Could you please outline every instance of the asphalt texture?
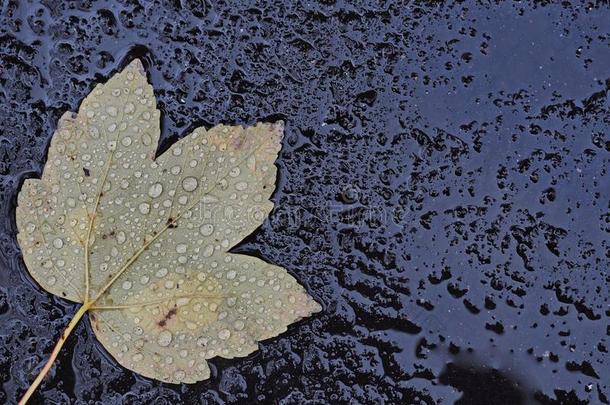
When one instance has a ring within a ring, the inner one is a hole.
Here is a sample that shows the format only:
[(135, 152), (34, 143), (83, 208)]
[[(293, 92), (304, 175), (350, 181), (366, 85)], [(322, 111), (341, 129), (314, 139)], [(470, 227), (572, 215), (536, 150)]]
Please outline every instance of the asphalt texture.
[(273, 213), (263, 226), (236, 249), (287, 268), (324, 307), (322, 312), (291, 327), (285, 334), (261, 343), (259, 351), (244, 359), (212, 359), (212, 379), (193, 385), (171, 385), (149, 380), (119, 366), (95, 340), (88, 321), (82, 322), (68, 341), (49, 376), (36, 395), (35, 403), (116, 404), (236, 403), (243, 404), (429, 404), (610, 403), (610, 179), (610, 7), (602, 2), (404, 2), (344, 1), (278, 2), (185, 0), (163, 1), (1, 1), (0, 7), (0, 403), (11, 403), (22, 395), (78, 306), (44, 292), (27, 274), (15, 236), (15, 201), (24, 178), (40, 176), (57, 119), (67, 110), (75, 111), (88, 92), (137, 57), (143, 60), (162, 112), (161, 152), (195, 127), (285, 120), (286, 133), (278, 160), (279, 174)]

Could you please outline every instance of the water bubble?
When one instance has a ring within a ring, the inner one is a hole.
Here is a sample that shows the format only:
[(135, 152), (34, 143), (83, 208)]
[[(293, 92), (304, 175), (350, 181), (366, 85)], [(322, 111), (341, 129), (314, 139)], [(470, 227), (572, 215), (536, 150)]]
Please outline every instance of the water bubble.
[(198, 186), (198, 180), (194, 177), (191, 176), (184, 178), (182, 182), (182, 186), (185, 191), (190, 192), (194, 191)]
[(132, 141), (130, 137), (123, 137), (121, 141), (122, 145), (126, 147), (131, 145)]
[(141, 203), (138, 208), (141, 214), (148, 214), (150, 211), (150, 204), (146, 203)]
[(148, 195), (153, 198), (157, 198), (158, 197), (162, 194), (163, 190), (163, 185), (160, 183), (156, 183), (152, 185), (151, 185), (148, 190)]
[(163, 347), (167, 347), (171, 343), (173, 336), (171, 332), (167, 330), (162, 330), (159, 334), (157, 341), (158, 344)]
[(231, 334), (231, 332), (227, 329), (222, 329), (218, 334), (219, 339), (224, 340), (226, 340), (230, 338)]
[(56, 238), (53, 242), (53, 246), (58, 249), (62, 248), (63, 246), (63, 240), (60, 238)]
[(204, 224), (200, 226), (199, 230), (202, 236), (210, 236), (214, 231), (214, 226), (211, 224)]

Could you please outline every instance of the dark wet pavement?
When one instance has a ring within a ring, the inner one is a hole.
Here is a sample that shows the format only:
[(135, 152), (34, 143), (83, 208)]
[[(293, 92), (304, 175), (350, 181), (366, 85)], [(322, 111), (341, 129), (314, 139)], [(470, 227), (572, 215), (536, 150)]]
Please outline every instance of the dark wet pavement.
[(364, 404), (443, 403), (610, 403), (610, 214), (608, 165), (610, 158), (610, 9), (601, 3), (503, 2), (479, 5), (400, 2), (346, 2), (329, 0), (299, 4), (182, 0), (146, 2), (42, 1), (40, 5), (23, 1), (0, 2), (0, 244), (0, 402), (10, 402), (21, 395), (77, 307), (42, 291), (27, 275), (15, 239), (15, 199), (23, 178), (39, 175), (56, 122), (65, 110), (75, 110), (96, 82), (105, 80), (135, 57), (143, 58), (163, 114), (162, 150), (198, 125), (286, 120), (286, 135), (278, 162), (280, 172), (273, 217), (238, 249), (289, 269), (324, 306), (322, 313), (292, 326), (286, 334), (262, 343), (260, 350), (247, 359), (212, 360), (213, 377), (205, 383), (175, 386), (148, 380), (118, 366), (95, 340), (87, 322), (80, 325), (60, 356), (54, 372), (38, 394), (49, 403), (280, 403), (285, 404), (360, 403)]

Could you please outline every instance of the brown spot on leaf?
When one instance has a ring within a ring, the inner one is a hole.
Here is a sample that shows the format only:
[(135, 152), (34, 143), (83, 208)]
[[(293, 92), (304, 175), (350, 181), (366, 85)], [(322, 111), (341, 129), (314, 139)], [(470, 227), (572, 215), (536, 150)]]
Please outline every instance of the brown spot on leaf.
[(168, 311), (165, 315), (163, 319), (161, 319), (158, 323), (157, 322), (158, 326), (163, 327), (168, 323), (166, 322), (172, 318), (172, 317), (176, 315), (177, 311), (177, 308), (174, 304), (174, 307)]

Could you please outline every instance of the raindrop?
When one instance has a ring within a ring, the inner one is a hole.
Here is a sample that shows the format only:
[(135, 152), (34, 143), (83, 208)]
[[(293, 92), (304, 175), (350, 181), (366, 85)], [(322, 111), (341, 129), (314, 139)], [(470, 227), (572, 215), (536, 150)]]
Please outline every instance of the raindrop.
[(53, 246), (58, 249), (61, 249), (63, 246), (63, 240), (60, 238), (56, 238), (53, 242)]
[(32, 233), (35, 231), (36, 227), (34, 223), (28, 223), (26, 226), (26, 231), (31, 234)]
[(231, 332), (227, 329), (222, 329), (218, 334), (219, 339), (224, 340), (226, 340), (230, 338), (231, 334)]
[(158, 344), (163, 347), (168, 347), (171, 342), (173, 337), (171, 332), (167, 330), (162, 330), (159, 334), (157, 341)]
[(156, 184), (151, 185), (148, 191), (148, 195), (153, 198), (157, 198), (158, 197), (162, 194), (163, 190), (163, 188), (162, 184), (158, 183), (154, 183)]
[(210, 236), (214, 231), (214, 226), (211, 224), (204, 224), (200, 226), (199, 230), (202, 236)]
[(194, 191), (198, 186), (198, 182), (196, 178), (191, 176), (184, 178), (182, 182), (182, 186), (185, 191), (190, 192)]
[(139, 206), (139, 210), (141, 214), (148, 214), (150, 211), (150, 204), (146, 203), (141, 203)]

